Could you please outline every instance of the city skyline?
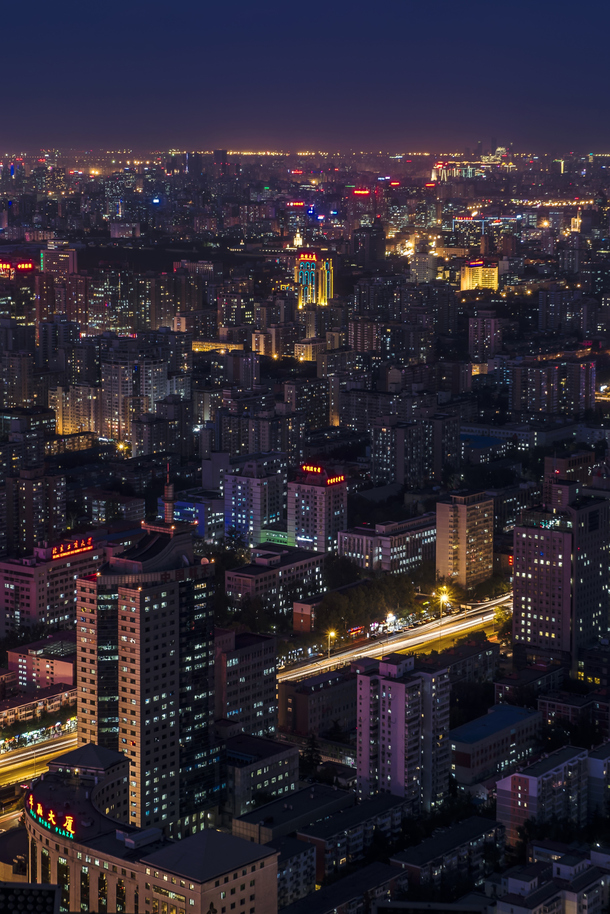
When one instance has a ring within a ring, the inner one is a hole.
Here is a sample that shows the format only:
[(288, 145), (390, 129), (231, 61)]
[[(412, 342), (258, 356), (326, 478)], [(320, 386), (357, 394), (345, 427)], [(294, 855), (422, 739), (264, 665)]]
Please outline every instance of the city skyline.
[[(29, 7), (37, 28), (27, 37), (28, 65), (18, 18), (5, 23), (5, 70), (10, 88), (10, 121), (3, 130), (5, 142), (12, 148), (53, 144), (160, 147), (172, 144), (189, 148), (246, 145), (253, 148), (298, 147), (420, 147), (475, 143), (480, 137), (496, 136), (523, 146), (574, 147), (581, 151), (610, 146), (610, 131), (601, 118), (608, 80), (601, 56), (590, 53), (589, 22), (571, 17), (566, 3), (513, 4), (509, 14), (472, 0), (464, 9), (442, 1), (432, 15), (422, 6), (387, 1), (371, 10), (363, 2), (334, 4), (307, 28), (302, 10), (270, 2), (256, 9), (239, 0), (229, 18), (224, 7), (185, 2), (175, 16), (157, 1), (105, 8), (104, 16), (65, 1), (50, 8), (37, 0)], [(41, 93), (42, 79), (49, 75), (63, 91)], [(609, 12), (597, 10), (600, 32)]]

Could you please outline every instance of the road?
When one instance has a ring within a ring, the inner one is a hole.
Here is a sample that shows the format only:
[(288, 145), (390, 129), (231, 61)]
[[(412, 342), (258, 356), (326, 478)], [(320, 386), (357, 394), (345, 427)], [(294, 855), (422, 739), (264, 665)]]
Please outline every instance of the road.
[(471, 605), (471, 608), (460, 613), (443, 617), (442, 621), (435, 619), (423, 625), (414, 627), (405, 632), (401, 632), (331, 654), (330, 660), (326, 657), (304, 664), (279, 670), (277, 676), (278, 682), (287, 681), (295, 681), (342, 666), (360, 658), (371, 657), (378, 657), (389, 652), (409, 650), (440, 638), (454, 637), (493, 621), (495, 607), (512, 603), (512, 593), (493, 600)]
[(0, 755), (0, 786), (29, 780), (46, 771), (48, 761), (63, 753), (75, 748), (77, 744), (76, 733), (64, 737), (60, 737), (22, 749)]

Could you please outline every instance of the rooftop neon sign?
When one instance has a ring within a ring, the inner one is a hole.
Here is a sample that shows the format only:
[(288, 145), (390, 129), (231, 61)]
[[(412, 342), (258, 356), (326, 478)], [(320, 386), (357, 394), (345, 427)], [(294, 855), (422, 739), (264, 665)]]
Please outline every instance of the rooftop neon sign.
[(93, 539), (91, 536), (78, 540), (63, 543), (58, 546), (54, 546), (52, 550), (52, 560), (60, 559), (65, 557), (92, 550), (94, 548)]
[[(27, 805), (28, 813), (36, 822), (57, 835), (67, 838), (74, 839), (74, 816), (63, 813), (57, 813), (52, 809), (45, 811), (42, 804), (35, 801), (32, 793), (30, 793), (28, 798)], [(63, 824), (59, 824), (63, 820)]]

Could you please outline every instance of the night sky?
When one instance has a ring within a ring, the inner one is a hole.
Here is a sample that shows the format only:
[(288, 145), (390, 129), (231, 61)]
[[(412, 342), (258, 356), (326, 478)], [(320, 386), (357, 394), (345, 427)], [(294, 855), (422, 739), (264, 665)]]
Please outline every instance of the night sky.
[(11, 4), (3, 11), (1, 57), (4, 92), (0, 153), (44, 147), (177, 148), (416, 150), (456, 150), (495, 138), (501, 144), (514, 143), (517, 151), (610, 151), (610, 121), (607, 110), (610, 70), (604, 50), (610, 17), (607, 3), (577, 4), (561, 0), (514, 0), (510, 3), (391, 0), (311, 3), (187, 0), (128, 0), (94, 3), (83, 0)]

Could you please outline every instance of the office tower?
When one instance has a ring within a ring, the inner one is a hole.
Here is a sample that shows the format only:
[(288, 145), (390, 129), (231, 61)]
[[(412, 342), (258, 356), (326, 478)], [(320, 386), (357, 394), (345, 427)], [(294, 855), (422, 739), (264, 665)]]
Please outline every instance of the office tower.
[(414, 816), (437, 809), (448, 795), (450, 770), (449, 711), (450, 682), (448, 668), (431, 671), (416, 669), (413, 655), (390, 654), (358, 674), (357, 709), (357, 789), (361, 799), (381, 792), (403, 797), (410, 802), (410, 813)]
[(66, 372), (70, 367), (70, 357), (72, 351), (79, 341), (79, 326), (74, 322), (67, 321), (64, 314), (56, 314), (51, 320), (40, 322), (38, 326), (38, 345), (36, 353), (37, 367), (47, 370)]
[(35, 309), (35, 315), (37, 324), (50, 318), (54, 315), (56, 308), (56, 282), (54, 277), (50, 274), (45, 273), (35, 274), (34, 281)]
[(438, 577), (449, 583), (454, 583), (468, 590), (492, 576), (493, 570), (493, 527), (494, 507), (493, 498), (488, 497), (484, 492), (453, 494), (437, 503), (436, 509), (437, 527), (436, 570)]
[(142, 524), (144, 537), (122, 555), (114, 555), (97, 575), (78, 578), (77, 618), (81, 635), (77, 664), (79, 744), (93, 743), (123, 752), (130, 760), (130, 824), (167, 827), (173, 836), (182, 836), (201, 828), (216, 797), (216, 750), (213, 733), (214, 698), (212, 593), (213, 589), (213, 565), (193, 559), (192, 524), (181, 524), (173, 520), (173, 485), (165, 486), (165, 520)]
[(172, 450), (168, 433), (168, 424), (165, 418), (154, 413), (145, 412), (131, 419), (131, 427), (129, 438), (131, 445), (131, 452), (133, 457), (140, 457), (160, 453), (164, 453)]
[(60, 539), (66, 528), (66, 479), (64, 475), (48, 473), (42, 465), (34, 468), (21, 469), (19, 476), (7, 476), (5, 482), (7, 497), (7, 527), (9, 552), (24, 555), (31, 555), (35, 547), (44, 543), (54, 544)]
[(233, 630), (217, 628), (214, 633), (215, 645), (214, 675), (215, 679), (215, 720), (227, 720), (233, 725), (238, 725), (243, 732), (260, 737), (273, 735), (277, 727), (276, 666), (277, 644), (274, 636), (246, 632), (237, 633)]
[(322, 466), (311, 464), (302, 466), (297, 480), (288, 484), (287, 511), (289, 544), (319, 552), (336, 552), (338, 532), (346, 527), (347, 519), (347, 484), (345, 476), (341, 474), (332, 475)]
[(95, 573), (104, 560), (104, 548), (90, 536), (83, 536), (48, 545), (35, 546), (32, 553), (23, 558), (6, 559), (0, 560), (0, 586), (2, 594), (2, 617), (0, 621), (0, 637), (16, 632), (22, 628), (42, 624), (66, 628), (74, 624), (76, 616), (76, 577)]
[(224, 475), (224, 519), (225, 535), (232, 531), (242, 538), (250, 548), (262, 542), (262, 532), (265, 527), (282, 523), (286, 516), (286, 458), (282, 455), (267, 454), (259, 458), (255, 457), (232, 469)]
[(468, 350), (470, 358), (476, 362), (485, 362), (496, 354), (502, 347), (502, 336), (499, 322), (494, 311), (479, 310), (476, 317), (469, 318), (469, 331)]
[(460, 287), (461, 291), (481, 289), (486, 289), (497, 290), (499, 285), (498, 274), (498, 265), (485, 265), (483, 261), (475, 261), (461, 267), (461, 283)]
[(579, 828), (585, 825), (587, 818), (588, 770), (588, 754), (586, 750), (568, 746), (564, 746), (521, 770), (502, 779), (497, 782), (497, 801), (496, 818), (505, 826), (507, 844), (515, 847), (521, 838), (520, 829), (530, 819), (541, 825), (549, 822), (566, 821)]
[(66, 281), (70, 274), (78, 273), (77, 262), (77, 250), (66, 247), (58, 247), (60, 248), (41, 250), (41, 272), (49, 275), (56, 279)]
[(298, 308), (302, 309), (308, 305), (327, 306), (333, 295), (333, 264), (331, 255), (328, 251), (314, 250), (300, 250), (295, 266), (295, 281), (298, 292)]
[(550, 498), (545, 507), (524, 511), (520, 523), (514, 528), (513, 641), (515, 661), (523, 664), (530, 658), (552, 659), (575, 668), (580, 652), (600, 637), (606, 637), (609, 629), (609, 610), (608, 606), (610, 539), (610, 507), (607, 500), (584, 495), (580, 484), (557, 478), (550, 486)]

